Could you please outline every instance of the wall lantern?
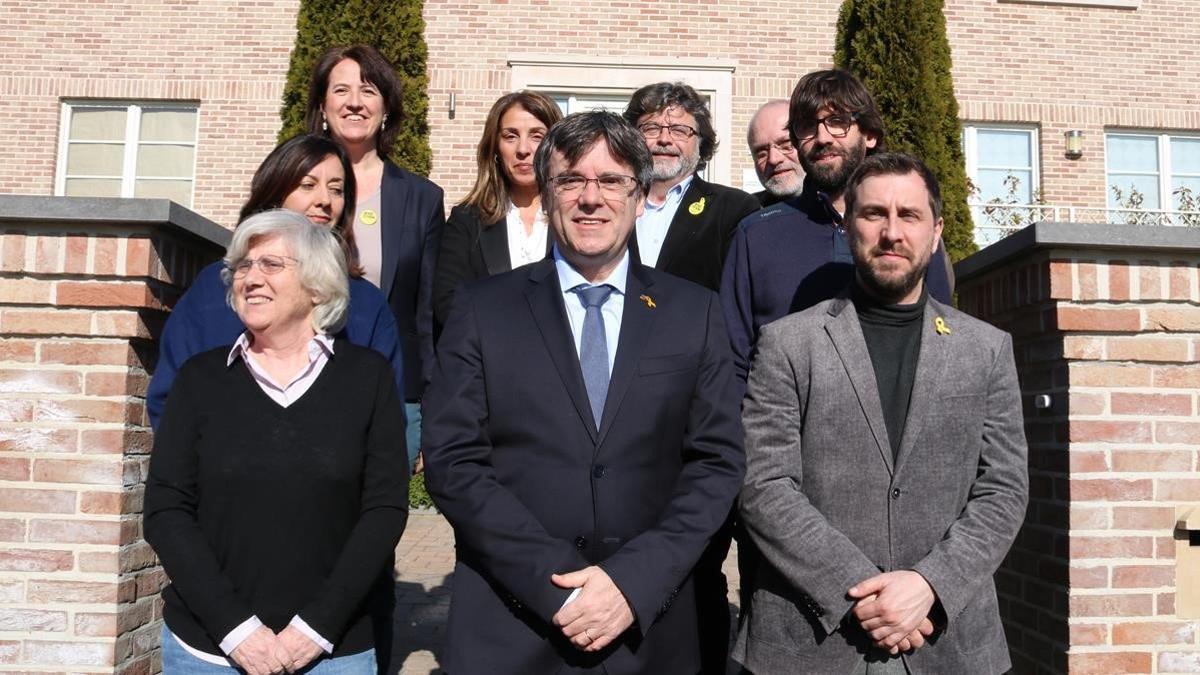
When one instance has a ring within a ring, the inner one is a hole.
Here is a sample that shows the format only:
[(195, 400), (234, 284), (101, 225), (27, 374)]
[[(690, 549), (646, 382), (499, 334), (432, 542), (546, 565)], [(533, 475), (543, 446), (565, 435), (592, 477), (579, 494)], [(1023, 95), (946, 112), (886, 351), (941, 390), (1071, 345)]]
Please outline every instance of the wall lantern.
[(1070, 130), (1065, 132), (1066, 147), (1065, 154), (1066, 158), (1073, 160), (1080, 159), (1083, 155), (1083, 132), (1079, 130)]

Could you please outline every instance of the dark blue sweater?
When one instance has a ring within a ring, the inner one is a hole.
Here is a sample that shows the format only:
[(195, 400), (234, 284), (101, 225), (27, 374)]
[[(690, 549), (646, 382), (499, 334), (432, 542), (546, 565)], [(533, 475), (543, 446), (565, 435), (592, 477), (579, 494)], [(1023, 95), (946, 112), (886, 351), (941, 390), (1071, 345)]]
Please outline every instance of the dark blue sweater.
[[(796, 199), (774, 204), (743, 219), (737, 228), (724, 267), (720, 295), (740, 385), (744, 387), (750, 365), (753, 348), (763, 325), (836, 296), (850, 285), (854, 278), (854, 265), (841, 223), (841, 216), (825, 197), (806, 182), (805, 189)], [(945, 304), (951, 304), (951, 284), (943, 246), (939, 246), (928, 267), (925, 280), (930, 295)]]
[[(203, 269), (169, 315), (161, 337), (159, 357), (147, 394), (147, 409), (152, 425), (156, 430), (166, 404), (166, 398), (179, 369), (188, 358), (219, 346), (232, 345), (245, 328), (226, 301), (226, 287), (220, 276), (222, 261), (217, 261)], [(395, 320), (382, 293), (367, 280), (352, 278), (350, 282), (350, 301), (346, 325), (337, 335), (357, 345), (371, 348), (383, 355), (393, 367), (399, 400), (404, 401), (403, 363)]]

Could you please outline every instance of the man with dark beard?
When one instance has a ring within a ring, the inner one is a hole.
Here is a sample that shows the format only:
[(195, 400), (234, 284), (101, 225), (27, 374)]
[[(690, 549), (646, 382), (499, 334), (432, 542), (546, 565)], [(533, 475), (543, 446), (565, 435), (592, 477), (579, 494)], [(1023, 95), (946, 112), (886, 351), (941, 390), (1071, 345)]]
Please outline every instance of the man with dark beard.
[(643, 87), (634, 93), (624, 113), (625, 119), (642, 133), (653, 158), (653, 180), (643, 215), (639, 217), (630, 246), (642, 263), (717, 291), (720, 286), (723, 263), (738, 222), (759, 208), (757, 200), (741, 190), (707, 182), (696, 175), (712, 158), (718, 143), (710, 111), (703, 97), (687, 84), (662, 82)]
[(734, 657), (753, 674), (832, 673), (851, 675), (991, 674), (1006, 672), (1011, 665), (992, 578), (1024, 520), (1028, 481), (1021, 401), (1010, 335), (931, 298), (924, 280), (942, 231), (940, 190), (930, 170), (910, 155), (883, 153), (867, 158), (849, 179), (845, 196), (847, 238), (855, 269), (852, 283), (835, 297), (764, 327), (743, 404), (747, 472), (740, 499), (742, 522), (759, 555)]
[[(844, 192), (848, 178), (866, 157), (883, 149), (885, 137), (884, 123), (869, 92), (852, 74), (837, 69), (811, 72), (803, 77), (794, 89), (789, 104), (789, 136), (805, 174), (802, 192), (798, 196), (775, 204), (748, 216), (739, 224), (725, 264), (720, 293), (739, 381), (744, 384), (753, 350), (761, 328), (768, 323), (832, 297), (848, 284), (853, 275), (853, 265), (843, 228)], [(951, 268), (940, 245), (926, 280), (931, 294), (941, 302), (950, 303), (952, 292)]]

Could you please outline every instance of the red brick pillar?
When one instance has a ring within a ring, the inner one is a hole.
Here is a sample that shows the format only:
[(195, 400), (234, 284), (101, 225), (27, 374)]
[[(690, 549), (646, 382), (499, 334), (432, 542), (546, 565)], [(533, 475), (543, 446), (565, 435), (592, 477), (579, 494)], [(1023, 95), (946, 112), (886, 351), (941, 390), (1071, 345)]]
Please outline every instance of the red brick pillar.
[(167, 201), (0, 196), (0, 670), (147, 673), (158, 670), (159, 590), (165, 578), (154, 553), (141, 535), (142, 494), (152, 440), (144, 408), (144, 398), (165, 310), (201, 267), (222, 254), (228, 231)]
[(1043, 223), (1023, 231), (958, 264), (959, 307), (1012, 333), (1022, 388), (1030, 453), (1030, 502), (1025, 525), (996, 579), (1016, 672), (1090, 674), (1137, 673), (1200, 673), (1200, 618), (1181, 618), (1176, 611), (1176, 547), (1180, 538), (1177, 510), (1200, 504), (1200, 420), (1200, 316), (1198, 278), (1200, 229)]

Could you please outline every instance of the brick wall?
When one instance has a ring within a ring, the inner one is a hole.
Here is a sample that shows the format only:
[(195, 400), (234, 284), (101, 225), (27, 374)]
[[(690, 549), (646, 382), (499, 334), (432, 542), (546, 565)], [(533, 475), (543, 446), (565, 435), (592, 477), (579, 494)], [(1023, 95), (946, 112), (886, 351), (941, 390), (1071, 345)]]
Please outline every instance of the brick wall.
[[(201, 2), (84, 0), (0, 1), (0, 42), (0, 135), (21, 141), (0, 147), (0, 193), (50, 195), (54, 185), (60, 102), (64, 98), (192, 100), (201, 103), (195, 211), (231, 227), (253, 170), (274, 144), (282, 87), (295, 30), (296, 0), (205, 0)], [(540, 53), (562, 57), (636, 57), (666, 66), (683, 59), (713, 59), (734, 64), (729, 111), (731, 133), (721, 139), (732, 160), (728, 182), (740, 186), (743, 171), (753, 168), (744, 147), (744, 130), (755, 107), (769, 98), (786, 97), (802, 73), (830, 65), (838, 0), (707, 0), (703, 2), (602, 0), (584, 7), (564, 1), (517, 0), (501, 3), (466, 3), (455, 0), (426, 0), (433, 179), (445, 187), (449, 205), (465, 196), (475, 173), (472, 157), (487, 107), (513, 86), (509, 59), (519, 54)], [(1137, 10), (978, 0), (946, 0), (945, 12), (953, 51), (955, 84), (963, 119), (976, 122), (1019, 122), (1039, 124), (1044, 199), (1057, 205), (1102, 206), (1106, 198), (1103, 133), (1106, 127), (1200, 130), (1200, 112), (1186, 93), (1200, 89), (1200, 59), (1187, 31), (1200, 23), (1200, 5), (1190, 0), (1145, 0)], [(1063, 133), (1070, 128), (1085, 131), (1084, 158), (1065, 160)], [(449, 93), (457, 94), (457, 118), (447, 118)]]
[[(142, 494), (152, 440), (144, 412), (144, 397), (166, 304), (170, 304), (201, 267), (219, 254), (224, 247), (175, 225), (167, 202), (151, 202), (136, 219), (111, 206), (139, 207), (139, 200), (58, 200), (0, 197), (0, 543), (0, 670), (147, 673), (158, 670), (159, 591), (165, 577), (141, 530)], [(47, 220), (49, 209), (88, 215), (76, 220)], [(206, 231), (210, 237), (222, 230), (210, 222)]]
[[(1179, 228), (1156, 229), (1040, 224), (959, 265), (959, 306), (1012, 332), (1025, 405), (1030, 455), (1031, 498), (1025, 526), (998, 576), (998, 588), (1017, 673), (1200, 673), (1200, 621), (1180, 619), (1175, 614), (1176, 506), (1200, 503), (1200, 422), (1195, 422), (1200, 402), (1200, 278), (1200, 232)], [(1050, 407), (1041, 410), (1032, 403), (1036, 395), (1050, 396)]]

